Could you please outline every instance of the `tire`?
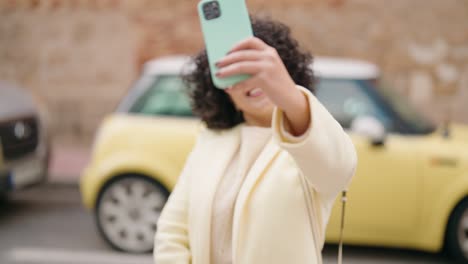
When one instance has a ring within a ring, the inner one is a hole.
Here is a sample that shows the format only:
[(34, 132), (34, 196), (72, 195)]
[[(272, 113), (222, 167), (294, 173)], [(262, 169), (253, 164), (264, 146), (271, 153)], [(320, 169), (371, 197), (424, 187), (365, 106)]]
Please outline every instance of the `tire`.
[(446, 242), (446, 248), (448, 252), (454, 260), (458, 263), (468, 263), (468, 197), (463, 200), (457, 205), (453, 212), (451, 216), (447, 227)]
[(155, 181), (147, 177), (139, 175), (124, 175), (116, 178), (107, 183), (100, 193), (97, 203), (95, 214), (98, 230), (108, 244), (117, 250), (132, 253), (146, 253), (152, 251), (154, 242), (154, 235), (157, 229), (156, 223), (169, 195), (168, 191)]

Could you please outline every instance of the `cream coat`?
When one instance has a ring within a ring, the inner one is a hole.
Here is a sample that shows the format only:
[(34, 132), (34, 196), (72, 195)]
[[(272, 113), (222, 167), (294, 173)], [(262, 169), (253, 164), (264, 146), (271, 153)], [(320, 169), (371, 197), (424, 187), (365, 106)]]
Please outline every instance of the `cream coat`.
[[(310, 105), (311, 117), (311, 125), (302, 140), (297, 143), (288, 142), (284, 135), (283, 114), (279, 109), (275, 109), (272, 122), (273, 138), (265, 147), (247, 175), (236, 201), (233, 223), (233, 264), (305, 264), (316, 263), (315, 241), (311, 233), (304, 195), (300, 180), (301, 174), (305, 175), (313, 193), (315, 208), (319, 208), (318, 215), (313, 216), (322, 231), (319, 243), (322, 248), (324, 241), (324, 234), (333, 203), (338, 193), (347, 187), (354, 172), (357, 160), (355, 149), (350, 139), (337, 122), (314, 96), (306, 89), (299, 87), (307, 96)], [(213, 198), (218, 184), (233, 156), (240, 140), (239, 126), (223, 132), (205, 130), (200, 134), (175, 187), (159, 219), (155, 241), (154, 256), (156, 264), (210, 264), (210, 236)]]

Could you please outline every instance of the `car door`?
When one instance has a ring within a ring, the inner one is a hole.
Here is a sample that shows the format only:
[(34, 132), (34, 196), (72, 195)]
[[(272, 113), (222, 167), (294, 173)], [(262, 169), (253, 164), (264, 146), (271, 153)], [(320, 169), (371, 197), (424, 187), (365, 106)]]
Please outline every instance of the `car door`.
[(149, 152), (163, 154), (164, 159), (170, 166), (172, 171), (171, 178), (175, 181), (183, 167), (187, 156), (193, 147), (196, 137), (201, 127), (199, 119), (193, 116), (187, 91), (185, 84), (179, 75), (171, 74), (163, 74), (147, 77), (150, 81), (146, 81), (144, 92), (139, 95), (128, 111), (129, 113), (146, 116), (151, 119), (146, 128), (151, 131), (151, 137), (147, 141), (146, 146), (151, 149)]
[[(346, 130), (355, 118), (361, 116), (372, 116), (376, 118), (390, 131), (383, 145), (373, 145), (368, 139), (356, 134), (349, 132), (357, 149), (359, 162), (356, 173), (349, 190), (346, 217), (346, 239), (347, 243), (368, 244), (386, 244), (403, 243), (408, 240), (417, 224), (420, 213), (421, 191), (423, 176), (420, 169), (422, 160), (419, 148), (420, 140), (416, 137), (408, 137), (391, 131), (393, 122), (392, 117), (372, 95), (367, 91), (368, 87), (359, 80), (337, 79), (321, 79), (318, 84), (316, 95)], [(330, 220), (327, 237), (328, 241), (336, 241), (339, 233), (340, 205), (337, 201)]]

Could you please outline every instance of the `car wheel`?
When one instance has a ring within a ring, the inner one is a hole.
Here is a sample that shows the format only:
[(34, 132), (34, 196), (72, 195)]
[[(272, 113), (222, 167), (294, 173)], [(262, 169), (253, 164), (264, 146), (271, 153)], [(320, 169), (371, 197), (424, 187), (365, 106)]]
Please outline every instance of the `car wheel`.
[(160, 185), (149, 178), (137, 175), (127, 175), (110, 181), (103, 189), (99, 196), (96, 208), (96, 218), (98, 229), (106, 241), (113, 247), (122, 251), (134, 253), (143, 253), (152, 251), (154, 241), (154, 236), (157, 228), (156, 224), (163, 207), (167, 200), (169, 193)]
[(461, 203), (459, 203), (451, 215), (447, 229), (447, 248), (452, 257), (459, 263), (468, 263), (468, 199), (464, 199)]

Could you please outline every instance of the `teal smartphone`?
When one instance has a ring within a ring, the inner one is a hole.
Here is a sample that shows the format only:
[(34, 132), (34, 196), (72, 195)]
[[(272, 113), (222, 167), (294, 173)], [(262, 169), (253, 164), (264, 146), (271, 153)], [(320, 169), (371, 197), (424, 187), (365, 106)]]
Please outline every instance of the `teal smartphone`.
[(235, 44), (243, 40), (253, 36), (253, 32), (249, 15), (246, 5), (245, 0), (201, 0), (198, 5), (198, 12), (205, 43), (210, 69), (212, 79), (215, 86), (221, 89), (227, 88), (250, 77), (247, 75), (237, 75), (224, 78), (219, 78), (215, 75), (218, 69), (215, 64), (219, 60), (224, 57)]

